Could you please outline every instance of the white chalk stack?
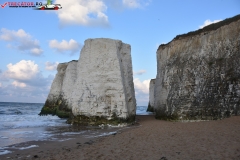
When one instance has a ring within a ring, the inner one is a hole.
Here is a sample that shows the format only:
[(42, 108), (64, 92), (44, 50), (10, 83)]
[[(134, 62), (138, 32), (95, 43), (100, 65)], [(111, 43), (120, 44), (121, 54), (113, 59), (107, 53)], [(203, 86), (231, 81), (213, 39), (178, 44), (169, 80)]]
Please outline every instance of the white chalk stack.
[[(61, 110), (63, 108), (71, 109), (74, 117), (85, 117), (83, 118), (100, 117), (107, 120), (118, 119), (124, 120), (135, 116), (136, 112), (136, 103), (133, 79), (131, 55), (131, 46), (128, 44), (122, 43), (122, 41), (102, 38), (97, 39), (87, 39), (81, 51), (80, 57), (78, 61), (72, 61), (68, 63), (62, 63), (58, 65), (58, 72), (52, 84), (50, 92), (47, 100), (45, 106), (50, 108), (57, 107)], [(59, 104), (63, 104), (67, 106), (58, 107)], [(47, 102), (52, 102), (48, 104), (53, 104), (55, 105), (48, 106)], [(76, 121), (81, 121), (81, 118)]]

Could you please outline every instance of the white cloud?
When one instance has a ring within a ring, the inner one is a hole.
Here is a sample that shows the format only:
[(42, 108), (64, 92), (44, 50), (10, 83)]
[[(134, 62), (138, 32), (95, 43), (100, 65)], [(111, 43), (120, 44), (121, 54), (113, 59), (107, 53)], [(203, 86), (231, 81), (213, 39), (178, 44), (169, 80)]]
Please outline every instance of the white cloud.
[(133, 75), (141, 75), (147, 72), (145, 71), (147, 70), (140, 70), (138, 71), (133, 71)]
[(204, 21), (204, 24), (198, 27), (201, 28), (202, 28), (209, 25), (213, 23), (216, 23), (223, 20), (214, 20), (212, 21), (208, 19), (209, 20)]
[(19, 102), (31, 102), (35, 103), (40, 102), (45, 102), (47, 96), (49, 91), (48, 87), (49, 83), (53, 80), (51, 78), (51, 81), (45, 81), (46, 84), (42, 86), (31, 86), (25, 83), (23, 83), (27, 86), (25, 86), (22, 84), (20, 84), (24, 82), (17, 82), (13, 84), (12, 82), (11, 84), (1, 87), (0, 88), (0, 101), (4, 101)]
[(33, 62), (35, 61), (27, 60), (29, 61), (23, 60), (21, 60), (21, 61), (15, 64), (10, 63), (10, 64), (7, 65), (8, 70), (5, 73), (4, 71), (4, 75), (8, 78), (14, 79), (17, 80), (29, 80), (35, 77), (38, 73), (39, 72), (38, 65)]
[(149, 94), (149, 87), (150, 79), (146, 80), (145, 79), (142, 83), (138, 78), (136, 78), (132, 81), (134, 81), (134, 86), (136, 95), (137, 94), (143, 94), (141, 93), (145, 94)]
[(123, 11), (125, 9), (137, 9), (141, 8), (142, 9), (150, 4), (152, 0), (103, 0), (109, 8), (111, 8), (118, 11)]
[(61, 40), (63, 41), (59, 42), (58, 41), (54, 39), (55, 40), (50, 40), (49, 43), (49, 47), (55, 49), (57, 50), (55, 51), (62, 53), (68, 51), (72, 52), (70, 53), (72, 54), (79, 51), (80, 53), (81, 44), (80, 44), (74, 40), (72, 39), (70, 39), (68, 43), (66, 40)]
[(57, 0), (53, 3), (60, 4), (63, 8), (54, 13), (58, 16), (60, 23), (60, 27), (63, 27), (69, 25), (80, 25), (84, 26), (103, 27), (110, 27), (109, 22), (107, 14), (106, 15), (108, 7), (119, 10), (120, 9), (121, 10), (125, 8), (129, 8), (133, 9), (138, 8), (143, 8), (151, 3), (151, 0), (67, 0)]
[(21, 82), (15, 81), (11, 84), (14, 85), (16, 87), (21, 87), (22, 88), (26, 87), (26, 84)]
[(51, 71), (56, 70), (59, 63), (57, 62), (54, 63), (50, 62), (47, 61), (45, 64), (45, 69)]
[(26, 60), (21, 60), (21, 61), (14, 64), (11, 63), (7, 65), (7, 70), (0, 73), (0, 78), (7, 81), (4, 82), (4, 86), (0, 87), (0, 101), (4, 101), (35, 102), (43, 102), (45, 101), (49, 91), (49, 87), (51, 84), (54, 77), (54, 76), (50, 75), (47, 77), (43, 77), (40, 70), (39, 70), (38, 66), (34, 61)]
[(137, 1), (139, 0), (123, 0), (123, 5), (130, 8), (139, 8), (141, 6), (139, 2)]
[(102, 0), (68, 0), (70, 1), (62, 0), (56, 0), (55, 3), (57, 4), (61, 4), (63, 8), (54, 13), (56, 13), (57, 14), (59, 19), (62, 26), (69, 25), (74, 25), (93, 26), (100, 26), (104, 27), (109, 26), (108, 17), (105, 13), (107, 9), (107, 7)]
[(13, 29), (13, 31), (5, 29), (6, 28), (2, 28), (1, 30), (2, 34), (1, 34), (0, 38), (5, 41), (12, 41), (16, 39), (17, 38), (31, 38), (31, 36), (24, 31), (25, 30), (19, 29), (18, 31), (14, 31)]
[(35, 55), (41, 55), (43, 51), (42, 49), (38, 48), (34, 48), (30, 50), (30, 54), (31, 53)]
[(122, 0), (123, 5), (128, 8), (143, 8), (144, 6), (148, 6), (151, 2), (151, 0)]
[(39, 44), (39, 41), (35, 39), (33, 39), (31, 35), (27, 33), (22, 29), (17, 30), (19, 31), (10, 30), (3, 28), (2, 27), (0, 35), (0, 39), (4, 41), (10, 42), (10, 44), (6, 45), (10, 48), (16, 49), (22, 52), (26, 52), (36, 56), (41, 55), (43, 51), (42, 50)]
[[(49, 80), (52, 79), (52, 76), (51, 76), (47, 78), (44, 77), (39, 69), (37, 64), (34, 63), (36, 62), (29, 60), (21, 60), (21, 61), (15, 64), (10, 63), (7, 66), (8, 69), (0, 75), (0, 78), (5, 79), (17, 81), (17, 82), (26, 84), (26, 86), (46, 86), (47, 83), (48, 85)], [(15, 83), (14, 81), (15, 86), (17, 85), (16, 81)]]
[(140, 105), (145, 105), (145, 107), (148, 103), (149, 99), (149, 87), (150, 79), (142, 81), (141, 81), (137, 78), (136, 78), (132, 81), (134, 81), (135, 94), (136, 98), (138, 107)]
[(124, 9), (124, 7), (122, 1), (123, 0), (103, 0), (106, 5), (110, 8), (114, 9), (115, 10), (119, 10), (117, 11), (122, 10)]
[(0, 81), (0, 87), (2, 87), (2, 83)]

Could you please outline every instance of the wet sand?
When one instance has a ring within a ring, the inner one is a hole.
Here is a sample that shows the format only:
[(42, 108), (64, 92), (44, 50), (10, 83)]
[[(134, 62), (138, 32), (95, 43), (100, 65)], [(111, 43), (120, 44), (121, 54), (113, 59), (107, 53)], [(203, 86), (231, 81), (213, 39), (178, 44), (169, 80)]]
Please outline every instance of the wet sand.
[(108, 136), (87, 138), (82, 136), (75, 135), (72, 139), (60, 142), (58, 141), (42, 141), (24, 143), (25, 146), (36, 145), (40, 146), (24, 150), (16, 150), (12, 153), (0, 156), (0, 159), (31, 159), (54, 160), (70, 159), (71, 160), (85, 160), (100, 159), (113, 160), (130, 159), (137, 160), (144, 159), (159, 160), (192, 159), (196, 160), (211, 159), (221, 159), (225, 160), (227, 159), (240, 160), (240, 116), (234, 116), (226, 119), (214, 121), (192, 122), (172, 122), (157, 120), (152, 116), (137, 116), (137, 124), (129, 128), (123, 128), (117, 131), (117, 133), (113, 132)]

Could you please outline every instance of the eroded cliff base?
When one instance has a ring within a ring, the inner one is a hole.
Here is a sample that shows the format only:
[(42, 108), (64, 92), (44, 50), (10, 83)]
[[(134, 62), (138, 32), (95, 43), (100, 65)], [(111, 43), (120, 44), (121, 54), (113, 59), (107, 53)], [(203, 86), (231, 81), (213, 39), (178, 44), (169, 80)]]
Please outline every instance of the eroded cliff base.
[(232, 115), (230, 111), (223, 111), (216, 109), (215, 110), (210, 108), (209, 109), (196, 111), (195, 112), (191, 112), (191, 111), (186, 114), (180, 114), (176, 112), (173, 113), (169, 112), (165, 112), (165, 110), (163, 109), (156, 110), (155, 118), (161, 120), (174, 121), (191, 120), (197, 120), (195, 121), (202, 120), (219, 120), (230, 117)]
[(150, 102), (149, 102), (147, 110), (147, 112), (154, 112), (154, 106), (151, 106)]
[(99, 116), (89, 116), (82, 115), (74, 116), (72, 115), (67, 121), (68, 124), (76, 125), (87, 126), (91, 126), (108, 125), (113, 125), (117, 126), (119, 124), (133, 124), (135, 121), (135, 115), (132, 115), (126, 118), (122, 118), (118, 117), (114, 114), (111, 118), (112, 119), (107, 119), (107, 117)]
[(66, 101), (61, 98), (60, 97), (57, 101), (53, 101), (47, 100), (45, 103), (45, 104), (41, 110), (42, 111), (38, 114), (42, 116), (47, 115), (56, 115), (60, 118), (69, 118), (71, 113), (71, 111), (67, 106), (67, 105)]

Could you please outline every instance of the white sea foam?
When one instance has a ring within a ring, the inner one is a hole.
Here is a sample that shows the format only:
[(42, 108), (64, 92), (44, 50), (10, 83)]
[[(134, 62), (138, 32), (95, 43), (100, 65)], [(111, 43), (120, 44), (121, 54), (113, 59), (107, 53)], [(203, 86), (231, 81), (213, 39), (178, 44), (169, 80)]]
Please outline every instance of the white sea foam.
[(66, 138), (64, 139), (59, 140), (57, 141), (61, 142), (73, 139), (74, 138)]
[[(41, 104), (24, 104), (18, 103), (20, 104), (11, 104), (10, 107), (6, 104), (1, 109), (5, 114), (1, 114), (0, 119), (0, 130), (3, 129), (25, 128), (39, 127), (52, 126), (59, 126), (68, 125), (64, 122), (67, 120), (63, 119), (58, 118), (60, 117), (50, 115), (44, 116), (39, 116), (38, 113), (39, 113), (41, 108)], [(146, 115), (153, 114), (150, 112), (146, 112), (147, 108), (146, 106), (137, 106), (136, 110), (136, 114), (139, 115)], [(21, 112), (23, 114), (16, 114), (17, 111)], [(35, 106), (38, 105), (40, 106)]]
[(0, 136), (0, 139), (8, 139), (8, 137), (2, 136)]
[(103, 128), (107, 127), (112, 128), (119, 128), (128, 126), (128, 124), (126, 123), (120, 123), (122, 124), (114, 125), (108, 124), (104, 125), (104, 124), (99, 125), (99, 127), (103, 129)]
[(140, 113), (137, 113), (137, 115), (154, 115), (154, 113), (152, 112), (144, 112)]
[(53, 136), (53, 133), (51, 132), (45, 131), (43, 132), (39, 135), (37, 136), (43, 138), (45, 139)]
[(60, 134), (62, 135), (77, 135), (85, 133), (87, 131), (82, 131), (80, 132), (66, 132)]
[(136, 111), (136, 115), (154, 115), (152, 114), (154, 113), (150, 112), (145, 111), (147, 110), (147, 106), (137, 106)]
[(0, 129), (4, 129), (19, 128), (24, 128), (37, 127), (54, 126), (59, 126), (68, 125), (64, 123), (66, 120), (58, 118), (57, 116), (53, 116), (49, 115), (48, 116), (30, 115), (2, 115), (0, 118), (0, 123), (2, 124), (0, 127)]
[(31, 149), (29, 148), (40, 147), (37, 145), (30, 145), (30, 146), (18, 148), (20, 150)]
[(28, 141), (49, 139), (56, 133), (45, 132), (46, 127), (64, 126), (68, 126), (65, 119), (60, 119), (59, 117), (50, 115), (46, 116), (39, 116), (38, 113), (40, 113), (41, 109), (42, 108), (44, 104), (30, 103), (22, 103), (0, 102), (0, 147), (7, 146)]
[[(4, 103), (0, 102), (0, 147), (7, 146), (32, 140), (60, 140), (58, 139), (54, 139), (54, 135), (71, 135), (86, 134), (83, 132), (75, 132), (55, 133), (51, 131), (46, 131), (44, 127), (51, 126), (51, 127), (58, 126), (69, 126), (65, 123), (66, 119), (61, 119), (56, 116), (50, 116), (52, 115), (44, 116), (39, 116), (38, 114), (44, 104), (39, 104), (17, 103)], [(147, 106), (137, 106), (136, 115), (145, 115), (150, 113), (146, 112)], [(91, 132), (87, 135), (94, 137), (105, 136), (115, 134), (115, 132), (101, 133), (97, 133), (95, 134)], [(4, 154), (11, 153), (7, 149), (0, 148), (0, 154)], [(107, 127), (116, 127), (110, 125)], [(25, 147), (21, 149), (29, 149)], [(29, 147), (36, 147), (35, 145)]]
[(13, 135), (17, 135), (22, 134), (20, 135), (27, 134), (32, 134), (34, 132), (32, 131), (16, 131), (10, 134)]
[(8, 150), (1, 150), (0, 148), (0, 155), (2, 155), (7, 154), (12, 152)]
[(106, 132), (93, 136), (84, 136), (87, 138), (100, 137), (105, 136), (114, 135), (118, 133), (116, 132)]

